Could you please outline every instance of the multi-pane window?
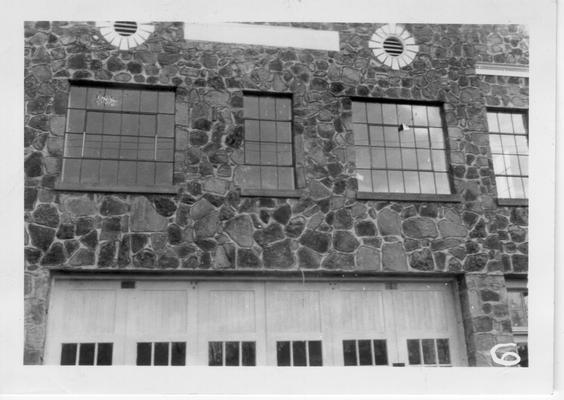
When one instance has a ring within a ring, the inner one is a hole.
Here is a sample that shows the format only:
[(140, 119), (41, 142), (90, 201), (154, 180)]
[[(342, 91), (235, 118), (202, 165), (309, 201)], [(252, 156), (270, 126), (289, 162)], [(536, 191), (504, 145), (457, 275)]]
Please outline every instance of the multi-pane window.
[(491, 110), (487, 112), (490, 145), (496, 181), (497, 193), (499, 198), (527, 198), (528, 188), (528, 140), (526, 118), (526, 113), (520, 112), (494, 111)]
[(388, 360), (386, 340), (382, 339), (376, 340), (343, 340), (343, 348), (344, 364), (345, 366), (370, 365), (388, 365)]
[(107, 365), (112, 365), (113, 343), (62, 343), (61, 350), (60, 365), (96, 365), (100, 366)]
[(137, 342), (137, 350), (136, 365), (143, 366), (182, 366), (186, 365), (186, 342)]
[(241, 342), (237, 341), (228, 341), (224, 342), (218, 341), (208, 342), (208, 366), (256, 366), (256, 342), (246, 341)]
[(356, 164), (359, 191), (370, 192), (417, 193), (434, 194), (450, 194), (451, 190), (447, 170), (446, 147), (440, 107), (432, 105), (404, 104), (352, 101), (352, 111)]
[(292, 138), (292, 103), (290, 97), (244, 94), (245, 137), (244, 148), (246, 171), (245, 189), (279, 189), (283, 190), (294, 189), (294, 162)]
[(407, 339), (408, 360), (410, 365), (442, 366), (451, 366), (451, 361), (449, 345), (449, 339)]
[(514, 339), (517, 345), (517, 350), (521, 360), (519, 365), (523, 367), (528, 367), (528, 294), (527, 290), (508, 290), (508, 301)]
[(323, 366), (322, 355), (322, 342), (317, 340), (317, 341), (276, 341), (277, 363), (278, 366)]
[(65, 140), (62, 179), (63, 183), (106, 186), (117, 185), (123, 186), (164, 185), (171, 185), (174, 153), (175, 93), (172, 89), (130, 87), (126, 88), (87, 86), (71, 85)]

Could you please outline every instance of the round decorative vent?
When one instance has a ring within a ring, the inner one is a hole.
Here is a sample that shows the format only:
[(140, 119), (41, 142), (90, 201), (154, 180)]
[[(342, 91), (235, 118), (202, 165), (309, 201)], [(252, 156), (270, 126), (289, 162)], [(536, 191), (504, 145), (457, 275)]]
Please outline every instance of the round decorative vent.
[(122, 50), (127, 50), (135, 47), (143, 43), (150, 35), (154, 31), (154, 27), (152, 24), (132, 21), (108, 21), (106, 22), (100, 22), (96, 24), (106, 41)]
[(414, 59), (419, 50), (419, 46), (415, 44), (415, 41), (408, 31), (403, 26), (394, 24), (389, 24), (378, 28), (369, 41), (369, 46), (372, 50), (377, 60), (393, 69), (397, 70), (410, 64)]

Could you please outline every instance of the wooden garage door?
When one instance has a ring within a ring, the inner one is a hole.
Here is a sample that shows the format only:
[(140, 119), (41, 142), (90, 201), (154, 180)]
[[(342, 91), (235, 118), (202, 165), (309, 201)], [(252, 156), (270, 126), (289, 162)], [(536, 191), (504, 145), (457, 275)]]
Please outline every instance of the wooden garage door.
[(161, 281), (139, 280), (133, 285), (116, 281), (57, 280), (52, 290), (45, 360), (50, 364), (85, 365), (178, 365), (243, 366), (268, 365), (291, 366), (411, 366), (441, 366), (466, 365), (463, 336), (456, 298), (450, 282), (373, 282), (359, 283), (313, 282)]

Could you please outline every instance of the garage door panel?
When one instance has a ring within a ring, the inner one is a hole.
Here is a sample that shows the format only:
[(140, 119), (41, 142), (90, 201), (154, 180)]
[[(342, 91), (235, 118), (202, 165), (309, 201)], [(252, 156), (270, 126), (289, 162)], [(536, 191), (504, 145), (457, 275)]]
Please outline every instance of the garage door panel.
[(267, 318), (269, 331), (278, 333), (307, 332), (320, 332), (322, 324), (321, 317), (321, 304), (320, 300), (321, 294), (319, 290), (272, 290), (267, 292), (268, 300)]
[(396, 324), (400, 330), (408, 330), (414, 332), (418, 331), (429, 332), (446, 332), (449, 328), (448, 319), (449, 315), (449, 311), (445, 303), (446, 292), (430, 291), (399, 291), (394, 294), (394, 305), (396, 309), (402, 311), (395, 313)]
[(335, 312), (334, 314), (335, 322), (334, 328), (339, 331), (344, 333), (364, 331), (383, 334), (386, 329), (386, 323), (384, 309), (383, 292), (370, 290), (345, 290), (338, 292), (339, 296), (333, 300)]
[(111, 289), (107, 290), (103, 289), (80, 289), (78, 290), (70, 290), (65, 293), (63, 311), (63, 330), (69, 335), (77, 335), (86, 334), (90, 335), (103, 334), (111, 334), (115, 332), (116, 314), (116, 291)]
[(237, 291), (225, 290), (220, 291), (209, 291), (207, 302), (208, 306), (206, 319), (210, 329), (214, 331), (240, 333), (256, 332), (256, 311), (255, 302), (256, 304), (255, 292), (250, 290), (241, 290)]
[(183, 333), (187, 331), (188, 309), (188, 300), (186, 291), (174, 290), (136, 290), (134, 296), (129, 298), (128, 310), (128, 314), (130, 322), (128, 325), (128, 332), (136, 336), (145, 336)]

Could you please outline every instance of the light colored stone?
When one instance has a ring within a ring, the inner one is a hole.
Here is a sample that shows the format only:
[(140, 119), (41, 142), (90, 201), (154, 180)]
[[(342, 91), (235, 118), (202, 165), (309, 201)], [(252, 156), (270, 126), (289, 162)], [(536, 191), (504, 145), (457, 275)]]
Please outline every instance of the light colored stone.
[(440, 233), (444, 238), (453, 237), (466, 237), (467, 233), (467, 229), (464, 225), (451, 222), (445, 220), (438, 222), (438, 228)]
[(385, 243), (382, 248), (382, 266), (384, 271), (408, 271), (407, 260), (405, 252), (401, 243)]
[(227, 190), (229, 184), (226, 180), (214, 178), (210, 178), (206, 180), (205, 180), (203, 184), (203, 189), (208, 192), (210, 192), (221, 195), (224, 195)]
[(309, 187), (310, 191), (310, 195), (313, 200), (320, 200), (329, 197), (331, 194), (331, 192), (326, 186), (315, 180), (311, 180)]
[(145, 197), (140, 196), (134, 199), (131, 206), (131, 230), (135, 232), (156, 232), (163, 231), (167, 228), (168, 219), (157, 213), (152, 202), (151, 202)]
[(231, 238), (234, 241), (238, 244), (243, 247), (248, 247), (252, 246), (253, 242), (253, 226), (251, 218), (247, 215), (241, 215), (236, 217), (229, 220), (225, 225), (224, 232), (228, 234)]
[(438, 233), (433, 219), (429, 218), (421, 217), (415, 217), (413, 218), (409, 218), (403, 222), (402, 226), (404, 234), (409, 237), (418, 238), (432, 238), (437, 237)]
[(98, 208), (94, 200), (85, 195), (77, 197), (77, 196), (61, 194), (61, 202), (64, 210), (76, 216), (91, 215), (96, 214)]
[(395, 212), (389, 209), (384, 209), (378, 214), (377, 219), (377, 223), (379, 231), (382, 236), (395, 235), (400, 235), (400, 219), (399, 215)]
[(194, 203), (190, 210), (190, 215), (192, 219), (197, 220), (210, 213), (212, 211), (216, 209), (214, 207), (207, 199), (203, 198)]
[(215, 210), (196, 221), (194, 226), (194, 230), (196, 238), (204, 238), (213, 236), (217, 232), (219, 225), (219, 212)]
[(371, 247), (365, 246), (361, 246), (358, 250), (356, 257), (356, 264), (359, 269), (364, 270), (381, 270), (381, 258), (380, 251)]

